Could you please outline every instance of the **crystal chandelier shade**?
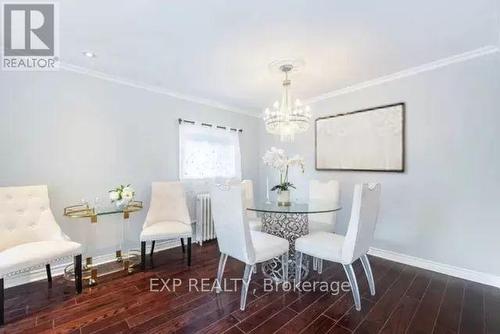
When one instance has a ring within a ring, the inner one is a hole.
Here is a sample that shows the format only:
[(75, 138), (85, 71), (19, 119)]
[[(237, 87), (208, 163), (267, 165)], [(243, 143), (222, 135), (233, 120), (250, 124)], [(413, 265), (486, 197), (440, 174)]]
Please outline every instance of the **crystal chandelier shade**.
[(293, 142), (295, 134), (305, 132), (309, 127), (311, 116), (310, 106), (303, 106), (301, 102), (297, 98), (293, 103), (292, 100), (290, 90), (291, 82), (288, 78), (288, 73), (293, 69), (293, 65), (283, 65), (279, 69), (285, 73), (285, 79), (283, 82), (283, 89), (281, 101), (282, 102), (276, 101), (271, 108), (266, 108), (263, 117), (267, 132), (272, 134), (279, 135), (282, 142)]

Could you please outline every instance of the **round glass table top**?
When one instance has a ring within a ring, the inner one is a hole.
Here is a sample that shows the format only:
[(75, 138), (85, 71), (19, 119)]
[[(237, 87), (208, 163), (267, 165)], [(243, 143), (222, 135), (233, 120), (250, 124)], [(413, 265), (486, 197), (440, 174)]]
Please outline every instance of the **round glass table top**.
[(258, 203), (252, 207), (248, 207), (247, 210), (258, 212), (277, 213), (304, 214), (326, 213), (340, 210), (341, 206), (330, 203), (322, 202), (318, 202), (314, 202), (306, 203), (293, 203), (289, 206), (279, 206), (276, 202), (264, 203)]

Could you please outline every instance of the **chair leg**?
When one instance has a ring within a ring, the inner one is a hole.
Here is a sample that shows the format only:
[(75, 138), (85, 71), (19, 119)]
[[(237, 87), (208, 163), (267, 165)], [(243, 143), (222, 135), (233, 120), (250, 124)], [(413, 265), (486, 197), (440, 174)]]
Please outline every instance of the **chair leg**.
[(242, 287), (240, 303), (240, 310), (244, 311), (246, 306), (246, 302), (249, 285), (251, 278), (253, 270), (253, 265), (247, 264), (246, 264), (242, 283)]
[(312, 267), (313, 271), (317, 271), (318, 259), (316, 257), (312, 257)]
[(185, 239), (181, 238), (181, 242), (182, 252), (185, 253), (185, 249), (184, 240)]
[(142, 271), (145, 271), (146, 269), (146, 243), (147, 242), (143, 241), (141, 243), (141, 267)]
[(303, 253), (297, 251), (295, 255), (296, 256), (295, 273), (295, 285), (298, 285), (301, 281), (302, 265)]
[(323, 264), (323, 259), (317, 258), (317, 270), (318, 274), (322, 274)]
[(368, 282), (370, 290), (371, 295), (374, 296), (376, 292), (375, 287), (375, 285), (372, 271), (370, 263), (368, 258), (366, 254), (364, 254), (361, 258), (362, 265), (364, 269)]
[(151, 247), (150, 256), (151, 257), (153, 256), (155, 244), (155, 240), (153, 240), (152, 243)]
[(345, 271), (351, 286), (353, 296), (356, 310), (359, 311), (361, 310), (361, 306), (360, 297), (359, 291), (355, 274), (352, 264), (348, 264), (350, 265), (343, 265), (343, 267)]
[(74, 257), (74, 265), (75, 281), (75, 285), (76, 291), (79, 295), (82, 291), (83, 286), (82, 267), (82, 255), (80, 254)]
[(5, 324), (4, 313), (4, 279), (2, 278), (0, 278), (0, 326), (2, 326)]
[(225, 254), (223, 254), (221, 253), (219, 261), (217, 276), (217, 280), (216, 293), (220, 293), (222, 290), (222, 280), (226, 262), (228, 256)]
[(283, 280), (284, 282), (288, 282), (288, 260), (289, 256), (288, 255), (288, 251), (282, 255), (282, 274)]
[(52, 280), (51, 269), (50, 264), (46, 264), (46, 268), (47, 278), (50, 288), (52, 285)]
[(188, 260), (188, 266), (191, 266), (191, 252), (192, 254), (191, 248), (192, 244), (191, 239), (191, 237), (188, 237), (187, 240), (187, 244)]

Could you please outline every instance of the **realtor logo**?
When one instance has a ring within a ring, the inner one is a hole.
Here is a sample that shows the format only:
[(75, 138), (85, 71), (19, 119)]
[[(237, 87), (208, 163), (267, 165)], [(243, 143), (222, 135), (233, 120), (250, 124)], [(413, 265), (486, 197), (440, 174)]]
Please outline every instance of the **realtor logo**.
[(3, 47), (2, 70), (19, 71), (50, 71), (58, 69), (58, 40), (59, 36), (58, 31), (58, 11), (57, 4), (53, 3), (3, 3), (2, 6), (3, 11), (2, 15), (3, 21), (3, 39), (4, 43)]

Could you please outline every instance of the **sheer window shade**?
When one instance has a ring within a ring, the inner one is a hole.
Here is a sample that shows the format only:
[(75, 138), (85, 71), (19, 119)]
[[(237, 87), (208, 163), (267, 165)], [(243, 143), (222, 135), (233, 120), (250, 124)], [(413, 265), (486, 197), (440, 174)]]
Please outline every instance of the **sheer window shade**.
[(179, 170), (180, 176), (180, 180), (187, 180), (220, 178), (241, 179), (241, 158), (238, 133), (233, 131), (218, 129), (199, 125), (185, 124), (183, 123), (179, 125), (180, 162)]

